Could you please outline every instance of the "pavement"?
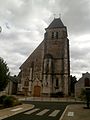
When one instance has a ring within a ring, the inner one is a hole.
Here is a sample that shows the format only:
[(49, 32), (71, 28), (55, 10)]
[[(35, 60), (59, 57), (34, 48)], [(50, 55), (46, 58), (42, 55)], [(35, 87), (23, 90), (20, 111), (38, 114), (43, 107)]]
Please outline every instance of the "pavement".
[(34, 105), (30, 104), (23, 104), (21, 105), (16, 106), (8, 108), (7, 108), (0, 110), (0, 120), (2, 120), (3, 119), (17, 114), (31, 109), (34, 108)]
[[(71, 104), (73, 105), (68, 105), (62, 115), (59, 120), (90, 120), (90, 109), (84, 109), (85, 105), (83, 104)], [(4, 119), (5, 118), (9, 117), (22, 112), (29, 110), (35, 107), (34, 105), (30, 104), (21, 104), (23, 105), (15, 106), (13, 107), (0, 110), (0, 120)], [(56, 101), (59, 101), (59, 99), (50, 99), (50, 98), (46, 101), (54, 101), (52, 100)], [(71, 102), (69, 101), (73, 102), (73, 100), (65, 100), (67, 101)], [(24, 98), (26, 99), (22, 99), (25, 100), (31, 100), (28, 98), (29, 99)], [(37, 100), (34, 98), (30, 99), (33, 100)], [(43, 99), (40, 100), (45, 101), (45, 99), (41, 100)], [(39, 97), (38, 102), (40, 99)], [(62, 99), (61, 101), (63, 101)]]
[(81, 103), (84, 102), (79, 100), (79, 99), (72, 98), (66, 97), (68, 98), (57, 98), (43, 97), (28, 97), (18, 96), (18, 99), (22, 101), (41, 101), (54, 102), (77, 102)]
[(68, 105), (62, 115), (59, 120), (90, 120), (90, 109), (85, 109), (84, 107), (86, 106), (83, 104), (79, 104), (75, 105)]

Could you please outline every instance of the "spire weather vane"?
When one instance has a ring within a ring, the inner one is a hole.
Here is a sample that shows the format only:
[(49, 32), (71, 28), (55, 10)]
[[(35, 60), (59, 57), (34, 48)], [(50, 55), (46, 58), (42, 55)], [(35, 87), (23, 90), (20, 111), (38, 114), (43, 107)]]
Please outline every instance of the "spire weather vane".
[(54, 15), (54, 20), (56, 16), (56, 14), (52, 14)]
[(61, 14), (59, 12), (59, 18), (61, 18)]
[(53, 14), (55, 20), (56, 17), (62, 18), (61, 17), (61, 14), (59, 12), (58, 17), (57, 14)]

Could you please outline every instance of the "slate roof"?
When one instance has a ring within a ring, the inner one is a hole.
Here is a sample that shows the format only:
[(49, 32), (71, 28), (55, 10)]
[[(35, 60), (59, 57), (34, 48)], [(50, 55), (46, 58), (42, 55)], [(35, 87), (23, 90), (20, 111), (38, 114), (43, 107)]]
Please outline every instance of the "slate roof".
[(18, 83), (18, 78), (13, 76), (10, 76), (9, 79), (11, 81), (14, 83)]
[(55, 18), (48, 27), (48, 29), (56, 28), (60, 28), (65, 27), (63, 23), (60, 18)]

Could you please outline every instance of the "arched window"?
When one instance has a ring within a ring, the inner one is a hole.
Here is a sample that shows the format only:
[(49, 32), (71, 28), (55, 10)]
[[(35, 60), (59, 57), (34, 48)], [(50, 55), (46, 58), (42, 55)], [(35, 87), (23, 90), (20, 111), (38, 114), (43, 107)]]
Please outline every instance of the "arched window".
[(58, 32), (52, 32), (52, 40), (53, 38), (58, 39)]
[(52, 40), (54, 37), (54, 32), (52, 32)]
[(58, 32), (56, 32), (56, 39), (58, 39)]
[(59, 82), (57, 77), (56, 82), (56, 87), (60, 86), (59, 85)]
[(84, 80), (85, 84), (85, 87), (90, 87), (90, 79), (89, 78), (85, 78), (85, 82)]
[(28, 76), (24, 82), (24, 86), (29, 86), (29, 79)]
[(25, 81), (24, 84), (24, 86), (29, 86), (29, 81)]

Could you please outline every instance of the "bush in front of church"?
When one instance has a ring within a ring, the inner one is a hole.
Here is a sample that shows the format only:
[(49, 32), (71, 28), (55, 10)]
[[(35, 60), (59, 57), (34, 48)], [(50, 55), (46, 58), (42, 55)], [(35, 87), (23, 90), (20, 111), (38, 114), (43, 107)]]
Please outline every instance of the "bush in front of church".
[(2, 96), (0, 96), (1, 100), (0, 98), (0, 104), (2, 104), (4, 108), (8, 107), (12, 107), (18, 105), (22, 104), (21, 103), (21, 101), (20, 101), (14, 96), (10, 96), (6, 95), (8, 96), (4, 95)]
[(57, 93), (53, 93), (52, 92), (51, 97), (64, 97), (64, 93), (62, 92), (58, 92)]
[(3, 104), (4, 99), (8, 96), (7, 95), (3, 95), (1, 96), (0, 97), (0, 104)]

